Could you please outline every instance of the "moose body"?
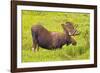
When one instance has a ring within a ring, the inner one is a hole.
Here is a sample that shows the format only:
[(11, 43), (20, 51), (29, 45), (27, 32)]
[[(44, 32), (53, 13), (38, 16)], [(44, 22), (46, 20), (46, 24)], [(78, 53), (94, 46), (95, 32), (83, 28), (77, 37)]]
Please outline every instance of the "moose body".
[[(73, 44), (71, 45), (76, 45), (76, 41), (70, 36), (68, 31), (67, 30), (63, 28), (65, 31), (65, 32), (60, 33), (62, 32), (51, 32), (49, 31), (41, 25), (39, 24), (36, 25), (32, 26), (31, 30), (32, 34), (33, 42), (33, 49), (31, 50), (35, 51), (37, 47), (38, 49), (39, 45), (40, 47), (51, 50), (53, 49), (62, 48), (62, 46), (66, 44), (66, 45)], [(63, 24), (62, 26), (64, 26)]]

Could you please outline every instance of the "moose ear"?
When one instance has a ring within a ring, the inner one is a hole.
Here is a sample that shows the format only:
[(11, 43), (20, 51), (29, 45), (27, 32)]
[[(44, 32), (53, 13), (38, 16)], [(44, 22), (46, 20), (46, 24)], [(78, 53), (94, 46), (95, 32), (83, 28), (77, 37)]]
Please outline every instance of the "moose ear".
[(66, 24), (61, 24), (61, 25), (63, 29), (66, 34), (69, 34), (68, 29), (65, 25)]

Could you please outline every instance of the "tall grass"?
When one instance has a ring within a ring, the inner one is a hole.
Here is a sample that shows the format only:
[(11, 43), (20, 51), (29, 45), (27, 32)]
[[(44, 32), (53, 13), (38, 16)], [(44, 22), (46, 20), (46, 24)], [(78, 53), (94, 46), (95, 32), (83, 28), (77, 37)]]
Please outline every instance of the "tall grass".
[[(65, 12), (67, 13), (61, 12), (53, 12), (37, 11), (31, 11), (23, 10), (22, 13), (22, 62), (37, 62), (44, 61), (42, 62), (47, 61), (55, 61), (72, 60), (78, 60), (89, 59), (90, 55), (89, 57), (90, 51), (89, 53), (90, 47), (90, 39), (89, 41), (90, 37), (89, 39), (90, 32), (89, 34), (90, 30), (89, 26), (90, 18), (90, 14), (86, 13), (71, 13), (71, 12), (69, 13)], [(40, 50), (39, 51), (34, 53), (31, 48), (32, 48), (32, 40), (31, 29), (32, 25), (34, 25), (38, 23), (40, 23), (46, 28), (48, 29), (46, 30), (52, 31), (63, 32), (61, 25), (63, 23), (68, 22), (66, 21), (74, 23), (74, 25), (78, 24), (78, 25), (77, 29), (80, 33), (81, 34), (74, 37), (77, 41), (77, 45), (76, 46), (70, 45), (68, 46), (64, 45), (62, 49), (52, 50), (47, 50), (43, 48), (39, 47)]]

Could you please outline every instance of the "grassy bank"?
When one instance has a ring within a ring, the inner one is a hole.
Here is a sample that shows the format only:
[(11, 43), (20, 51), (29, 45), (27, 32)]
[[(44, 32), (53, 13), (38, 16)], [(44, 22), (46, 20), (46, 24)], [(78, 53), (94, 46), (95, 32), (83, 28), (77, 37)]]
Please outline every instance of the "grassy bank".
[[(78, 60), (89, 59), (89, 53), (90, 55), (89, 48), (90, 48), (89, 44), (90, 44), (89, 40), (89, 36), (90, 28), (89, 30), (90, 15), (85, 13), (72, 13), (56, 12), (51, 12), (35, 11), (31, 11), (23, 10), (22, 13), (22, 62), (32, 62), (49, 61), (55, 61), (72, 60)], [(40, 47), (39, 46), (40, 50), (37, 52), (33, 53), (31, 47), (32, 49), (32, 39), (31, 30), (31, 26), (37, 24), (37, 23), (41, 23), (46, 29), (47, 27), (47, 30), (52, 31), (63, 32), (61, 25), (61, 24), (66, 22), (68, 21), (74, 23), (74, 25), (78, 24), (77, 30), (80, 32), (80, 35), (74, 37), (77, 41), (77, 45), (75, 46), (71, 46), (73, 45), (68, 46), (64, 45), (62, 49), (52, 50), (47, 50)]]

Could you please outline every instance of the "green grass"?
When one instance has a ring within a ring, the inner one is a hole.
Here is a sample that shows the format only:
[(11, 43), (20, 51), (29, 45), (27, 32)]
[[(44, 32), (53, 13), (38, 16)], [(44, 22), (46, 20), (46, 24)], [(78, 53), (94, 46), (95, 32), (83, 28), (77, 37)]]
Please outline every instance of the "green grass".
[[(54, 12), (32, 11), (23, 10), (22, 13), (22, 62), (37, 62), (52, 61), (56, 61), (73, 60), (78, 60), (89, 59), (90, 55), (90, 48), (89, 43), (90, 45), (89, 38), (90, 40), (89, 35), (90, 33), (89, 34), (90, 27), (89, 29), (90, 15), (87, 13), (70, 13), (58, 12)], [(77, 30), (80, 32), (80, 35), (74, 37), (77, 41), (77, 45), (75, 46), (72, 45), (68, 46), (64, 45), (62, 49), (52, 50), (47, 50), (43, 48), (39, 47), (40, 50), (39, 51), (34, 53), (31, 48), (32, 48), (32, 40), (31, 29), (32, 25), (34, 25), (38, 23), (40, 23), (46, 28), (48, 29), (46, 30), (52, 31), (63, 32), (63, 30), (61, 26), (61, 24), (67, 22), (67, 21), (70, 22), (74, 23), (74, 25), (78, 24)]]

